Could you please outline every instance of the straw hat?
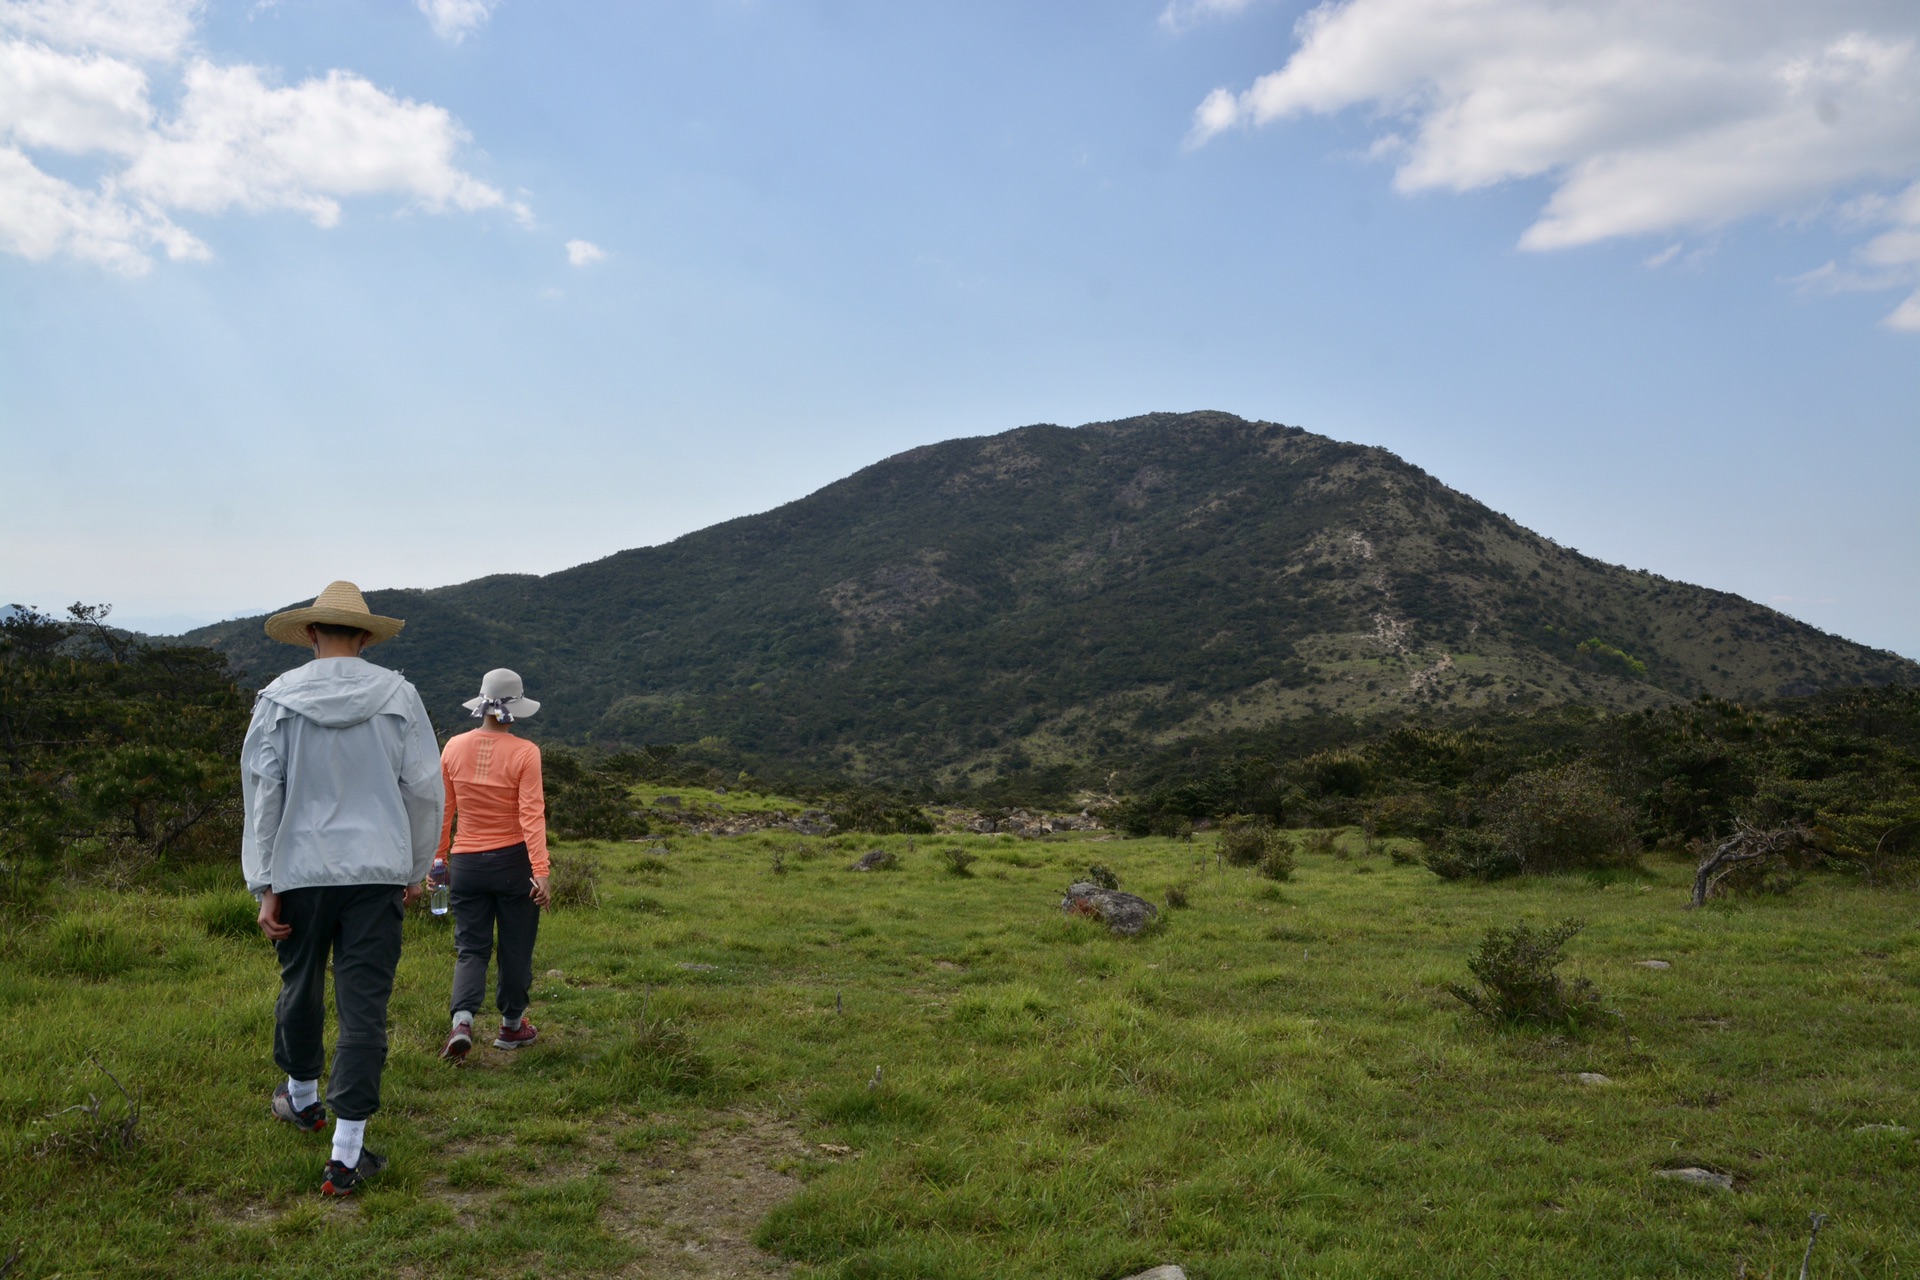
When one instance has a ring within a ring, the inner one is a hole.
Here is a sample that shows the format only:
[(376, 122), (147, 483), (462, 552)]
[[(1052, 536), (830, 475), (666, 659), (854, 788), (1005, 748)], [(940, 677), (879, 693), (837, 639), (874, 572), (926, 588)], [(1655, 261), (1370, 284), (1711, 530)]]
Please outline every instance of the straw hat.
[(265, 632), (272, 639), (301, 647), (309, 647), (312, 643), (305, 634), (305, 628), (312, 624), (329, 624), (359, 628), (372, 634), (369, 644), (393, 638), (405, 625), (404, 620), (372, 614), (359, 588), (349, 581), (334, 581), (322, 591), (311, 606), (282, 612), (272, 616), (265, 622)]
[(462, 704), (477, 717), (483, 715), (483, 709), (494, 710), (506, 724), (532, 716), (539, 710), (541, 703), (525, 697), (522, 679), (515, 671), (503, 668), (491, 670), (483, 676), (480, 695)]

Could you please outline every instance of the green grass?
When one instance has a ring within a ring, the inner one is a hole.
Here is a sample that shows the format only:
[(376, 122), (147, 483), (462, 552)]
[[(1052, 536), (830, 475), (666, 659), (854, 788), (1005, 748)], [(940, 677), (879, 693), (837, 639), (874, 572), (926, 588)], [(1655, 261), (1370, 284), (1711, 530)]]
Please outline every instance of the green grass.
[[(369, 1132), (394, 1166), (360, 1202), (328, 1205), (313, 1194), (325, 1146), (266, 1119), (275, 972), (269, 948), (238, 930), (232, 892), (195, 878), (174, 895), (67, 891), (42, 918), (8, 935), (0, 980), (10, 1018), (0, 1045), (0, 1242), (21, 1242), (20, 1276), (660, 1275), (622, 1219), (626, 1186), (676, 1177), (676, 1151), (727, 1126), (772, 1117), (853, 1155), (794, 1159), (798, 1193), (763, 1218), (757, 1238), (807, 1277), (1116, 1277), (1171, 1260), (1200, 1280), (1234, 1277), (1717, 1276), (1796, 1275), (1809, 1211), (1827, 1212), (1812, 1275), (1889, 1277), (1920, 1273), (1920, 1152), (1913, 1133), (1858, 1132), (1865, 1123), (1920, 1127), (1920, 936), (1911, 895), (1816, 878), (1789, 895), (1684, 912), (1686, 868), (1490, 885), (1449, 884), (1346, 839), (1336, 855), (1305, 854), (1286, 885), (1212, 863), (1205, 842), (902, 838), (671, 838), (664, 856), (633, 845), (575, 847), (600, 860), (600, 907), (549, 914), (536, 958), (539, 1046), (511, 1057), (483, 1049), (459, 1072), (436, 1061), (452, 957), (444, 924), (414, 916), (395, 1000), (385, 1106)], [(1487, 925), (1586, 918), (1564, 971), (1595, 981), (1620, 1025), (1579, 1040), (1484, 1030), (1446, 993)], [(1057, 913), (1058, 890), (1096, 860), (1150, 898), (1183, 883), (1190, 905), (1131, 942)], [(141, 1144), (131, 1153), (88, 1154), (57, 1142), (92, 1093), (122, 1105), (88, 1054), (142, 1094)], [(1732, 1174), (1735, 1192), (1680, 1186), (1653, 1174), (1687, 1164)], [(846, 864), (876, 845), (901, 852), (900, 873), (853, 875)], [(979, 855), (971, 877), (952, 876), (940, 851), (958, 844)]]

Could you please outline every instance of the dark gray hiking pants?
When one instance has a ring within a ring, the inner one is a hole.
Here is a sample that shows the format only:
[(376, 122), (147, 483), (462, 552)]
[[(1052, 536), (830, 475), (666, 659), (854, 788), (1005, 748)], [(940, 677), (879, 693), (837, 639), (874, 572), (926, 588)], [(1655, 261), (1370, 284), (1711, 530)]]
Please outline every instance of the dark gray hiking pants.
[(498, 933), (498, 967), (497, 1006), (504, 1020), (511, 1021), (521, 1016), (529, 1004), (533, 954), (540, 912), (530, 896), (533, 872), (525, 843), (497, 850), (450, 855), (451, 909), (455, 923), (456, 962), (450, 1012), (468, 1011), (477, 1015), (485, 1003), (489, 960)]
[(338, 1031), (326, 1102), (337, 1117), (363, 1121), (379, 1110), (381, 1079), (387, 1055), (387, 1008), (402, 947), (403, 887), (394, 885), (352, 885), (292, 889), (280, 895), (280, 921), (293, 927), (290, 937), (275, 943), (284, 983), (276, 1006), (274, 1061), (288, 1076), (301, 1080), (319, 1079), (324, 1061), (325, 977), (331, 955)]

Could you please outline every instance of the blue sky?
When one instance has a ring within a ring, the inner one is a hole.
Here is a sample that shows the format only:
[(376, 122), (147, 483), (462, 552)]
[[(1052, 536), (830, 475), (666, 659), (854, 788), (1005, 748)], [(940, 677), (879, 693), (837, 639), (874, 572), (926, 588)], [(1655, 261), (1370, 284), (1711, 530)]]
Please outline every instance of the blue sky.
[(1604, 559), (1738, 592), (1860, 641), (1920, 657), (1920, 16), (1910, 4), (1493, 0), (1196, 0), (1094, 4), (630, 3), (0, 0), (0, 598), (48, 606), (109, 600), (126, 622), (181, 626), (308, 598), (334, 576), (373, 586), (433, 586), (504, 570), (547, 572), (791, 500), (879, 458), (932, 440), (1163, 410), (1222, 409), (1389, 448), (1542, 533)]

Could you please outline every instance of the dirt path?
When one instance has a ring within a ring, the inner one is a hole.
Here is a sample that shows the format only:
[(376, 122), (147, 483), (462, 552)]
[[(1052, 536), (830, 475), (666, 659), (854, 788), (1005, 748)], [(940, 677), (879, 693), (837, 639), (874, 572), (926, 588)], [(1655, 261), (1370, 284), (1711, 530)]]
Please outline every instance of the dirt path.
[(612, 1196), (604, 1212), (609, 1227), (639, 1246), (643, 1255), (621, 1274), (650, 1277), (765, 1277), (791, 1274), (785, 1262), (756, 1248), (750, 1241), (760, 1219), (778, 1203), (797, 1195), (802, 1183), (788, 1171), (809, 1151), (794, 1127), (775, 1119), (748, 1113), (725, 1113), (685, 1145), (671, 1144), (633, 1158), (637, 1165), (615, 1177)]

